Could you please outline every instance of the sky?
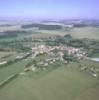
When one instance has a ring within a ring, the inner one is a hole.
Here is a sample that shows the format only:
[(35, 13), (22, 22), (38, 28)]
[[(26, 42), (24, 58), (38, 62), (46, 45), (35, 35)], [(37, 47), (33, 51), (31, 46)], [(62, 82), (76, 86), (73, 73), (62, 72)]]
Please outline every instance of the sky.
[(0, 17), (11, 17), (28, 18), (34, 18), (49, 19), (53, 18), (54, 19), (72, 19), (77, 18), (92, 19), (90, 18), (94, 19), (98, 19), (99, 17), (99, 0), (0, 0)]

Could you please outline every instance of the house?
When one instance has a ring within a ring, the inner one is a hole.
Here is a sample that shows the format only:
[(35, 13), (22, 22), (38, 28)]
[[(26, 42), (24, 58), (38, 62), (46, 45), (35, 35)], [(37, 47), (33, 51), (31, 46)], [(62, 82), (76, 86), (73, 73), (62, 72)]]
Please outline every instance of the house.
[(7, 61), (2, 61), (4, 62), (0, 62), (0, 66), (1, 65), (7, 64)]

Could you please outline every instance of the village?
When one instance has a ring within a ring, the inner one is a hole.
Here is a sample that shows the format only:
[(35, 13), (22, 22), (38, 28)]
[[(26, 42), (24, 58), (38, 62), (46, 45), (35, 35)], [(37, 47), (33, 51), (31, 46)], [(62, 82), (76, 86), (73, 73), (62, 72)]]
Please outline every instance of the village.
[[(42, 45), (37, 45), (39, 46), (32, 47), (32, 52), (36, 54), (44, 54), (45, 53), (49, 55), (55, 55), (55, 53), (57, 53), (60, 57), (62, 61), (62, 57), (66, 51), (68, 54), (69, 55), (73, 55), (77, 57), (79, 58), (77, 59), (81, 59), (85, 57), (86, 56), (86, 52), (78, 48), (71, 47), (62, 45), (58, 46), (54, 46)], [(56, 52), (55, 52), (52, 51), (56, 50)]]
[[(87, 51), (86, 51), (82, 48), (77, 48), (70, 46), (66, 46), (68, 45), (61, 44), (57, 46), (51, 46), (43, 43), (41, 44), (36, 44), (32, 46), (31, 45), (31, 50), (28, 52), (19, 53), (14, 59), (10, 61), (4, 60), (0, 62), (0, 66), (1, 68), (5, 66), (7, 66), (13, 63), (17, 62), (21, 62), (21, 60), (32, 60), (32, 62), (29, 61), (27, 65), (25, 66), (24, 71), (19, 74), (23, 74), (25, 72), (30, 71), (34, 71), (38, 68), (43, 68), (45, 71), (49, 65), (56, 64), (58, 62), (62, 63), (66, 65), (71, 62), (75, 61), (78, 62), (76, 61), (80, 62), (78, 61), (86, 59), (85, 60), (89, 59), (88, 58), (87, 55)], [(99, 69), (97, 69), (93, 66), (88, 67), (86, 64), (80, 64), (79, 67), (81, 71), (84, 71), (88, 73), (94, 77), (97, 77), (97, 73), (99, 70)], [(39, 58), (41, 56), (44, 58), (39, 60), (38, 61), (37, 56)], [(36, 62), (33, 61), (37, 60)]]
[[(69, 60), (64, 59), (64, 55), (66, 51), (68, 55), (69, 56), (73, 55), (75, 58), (72, 59), (77, 59), (78, 61), (83, 59), (87, 59), (87, 52), (85, 51), (81, 48), (76, 48), (64, 45), (56, 46), (50, 46), (46, 45), (42, 44), (44, 45), (37, 45), (33, 47), (32, 48), (32, 53), (33, 53), (31, 58), (35, 60), (36, 56), (40, 57), (38, 56), (41, 55), (46, 55), (49, 57), (44, 59), (36, 63), (31, 65), (32, 66), (27, 66), (24, 71), (28, 71), (30, 70), (35, 71), (37, 67), (38, 69), (39, 67), (44, 68), (42, 69), (46, 70), (47, 66), (54, 64), (58, 62), (66, 64), (70, 63), (69, 62)], [(87, 67), (87, 65), (85, 64), (80, 64), (79, 68), (80, 68), (81, 71), (84, 71), (88, 73), (94, 77), (97, 77), (97, 72), (99, 72), (99, 69), (97, 69), (93, 66)]]
[[(27, 58), (27, 60), (30, 59), (35, 60), (37, 56), (38, 58), (40, 54), (41, 56), (46, 55), (46, 56), (43, 60), (41, 59), (42, 60), (35, 62), (37, 63), (32, 62), (31, 64), (27, 64), (24, 70), (24, 72), (29, 71), (35, 71), (36, 69), (42, 67), (40, 68), (46, 69), (47, 67), (48, 66), (52, 64), (56, 64), (54, 63), (58, 62), (62, 63), (67, 64), (72, 60), (69, 59), (74, 59), (71, 61), (77, 60), (79, 61), (80, 60), (89, 58), (87, 56), (87, 52), (82, 49), (84, 48), (77, 48), (70, 46), (64, 45), (62, 44), (58, 46), (51, 46), (44, 44), (39, 44), (41, 45), (36, 45), (32, 47), (31, 46), (31, 51), (30, 51), (26, 53), (21, 53), (17, 55), (13, 61), (4, 61), (0, 62), (0, 66), (2, 66), (0, 67), (8, 65), (15, 62), (19, 62), (24, 59), (26, 60)], [(95, 77), (97, 77), (97, 71), (99, 71), (99, 70), (93, 67), (94, 66), (88, 67), (86, 66), (88, 65), (85, 65), (81, 64), (79, 68), (80, 68), (81, 71), (85, 71)], [(67, 58), (70, 56), (72, 56), (72, 57), (68, 59), (64, 59), (65, 52), (66, 53), (68, 54), (65, 56), (69, 56)], [(21, 74), (23, 73), (22, 71)]]

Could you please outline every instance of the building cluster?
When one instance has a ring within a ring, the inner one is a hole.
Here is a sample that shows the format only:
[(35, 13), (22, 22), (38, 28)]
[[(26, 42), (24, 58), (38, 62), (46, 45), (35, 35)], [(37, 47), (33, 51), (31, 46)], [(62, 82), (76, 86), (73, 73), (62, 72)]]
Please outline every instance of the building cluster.
[(88, 67), (87, 65), (80, 65), (81, 72), (82, 71), (84, 71), (90, 74), (94, 77), (97, 77), (97, 73), (99, 72), (99, 69), (98, 69), (93, 66)]
[(62, 55), (66, 52), (70, 55), (74, 55), (79, 58), (79, 59), (84, 57), (86, 54), (86, 52), (78, 48), (71, 47), (63, 45), (58, 46), (54, 46), (42, 45), (37, 45), (39, 46), (32, 47), (32, 52), (34, 52), (38, 54), (43, 54), (44, 53), (51, 54), (52, 51), (56, 49), (57, 49), (59, 54), (61, 55), (59, 56), (64, 56)]

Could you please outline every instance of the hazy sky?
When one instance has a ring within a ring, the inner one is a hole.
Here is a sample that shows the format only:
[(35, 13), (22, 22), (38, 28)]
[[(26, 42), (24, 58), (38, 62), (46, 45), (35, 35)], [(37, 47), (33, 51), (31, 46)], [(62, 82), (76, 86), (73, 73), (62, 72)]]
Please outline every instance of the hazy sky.
[(92, 18), (96, 19), (94, 18), (99, 18), (99, 0), (0, 0), (0, 17), (22, 17), (39, 18), (53, 18), (57, 19), (62, 18)]

